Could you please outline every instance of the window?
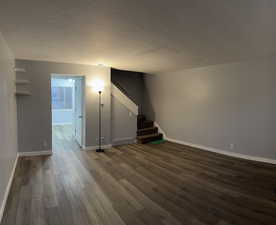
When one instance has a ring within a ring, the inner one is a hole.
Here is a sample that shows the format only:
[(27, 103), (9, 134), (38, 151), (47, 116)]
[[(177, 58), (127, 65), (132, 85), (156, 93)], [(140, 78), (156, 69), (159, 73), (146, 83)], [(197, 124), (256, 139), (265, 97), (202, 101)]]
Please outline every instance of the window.
[(73, 88), (71, 87), (52, 87), (52, 109), (57, 109), (62, 110), (60, 109), (65, 109), (69, 110), (73, 108), (73, 97), (72, 99)]

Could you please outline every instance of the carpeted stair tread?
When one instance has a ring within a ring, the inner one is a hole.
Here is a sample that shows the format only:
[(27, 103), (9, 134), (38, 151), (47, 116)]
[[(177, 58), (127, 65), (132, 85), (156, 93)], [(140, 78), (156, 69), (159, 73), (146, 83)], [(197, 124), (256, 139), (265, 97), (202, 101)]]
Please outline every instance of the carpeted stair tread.
[(157, 128), (153, 126), (153, 127), (144, 128), (142, 129), (138, 129), (138, 131), (146, 131), (150, 130), (155, 129)]
[(152, 127), (154, 126), (154, 122), (150, 120), (145, 120), (145, 122), (144, 120), (141, 126), (141, 127), (138, 128), (141, 129)]
[(161, 134), (159, 133), (156, 133), (152, 134), (140, 136), (137, 136), (138, 139), (143, 139), (153, 137), (159, 136)]
[(139, 136), (137, 136), (137, 139), (138, 143), (142, 143), (143, 144), (148, 143), (154, 141), (160, 140), (163, 139), (163, 135), (160, 133), (154, 133), (154, 134)]
[(158, 128), (153, 126), (154, 127), (151, 127), (140, 129), (137, 130), (137, 136), (149, 135), (150, 134), (158, 133)]
[(137, 139), (138, 143), (142, 143), (143, 144), (148, 143), (154, 141), (162, 140), (163, 138), (163, 134), (158, 132), (158, 127), (154, 126), (154, 121), (150, 120), (147, 120), (145, 116), (143, 115), (138, 115), (137, 120)]

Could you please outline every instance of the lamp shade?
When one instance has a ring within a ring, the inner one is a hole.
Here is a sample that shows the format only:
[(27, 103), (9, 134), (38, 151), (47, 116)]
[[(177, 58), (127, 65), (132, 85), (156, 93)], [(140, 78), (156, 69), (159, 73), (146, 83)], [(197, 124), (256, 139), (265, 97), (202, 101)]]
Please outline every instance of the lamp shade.
[(94, 80), (91, 84), (93, 91), (98, 92), (102, 92), (104, 89), (104, 82), (102, 80), (96, 79), (98, 80)]

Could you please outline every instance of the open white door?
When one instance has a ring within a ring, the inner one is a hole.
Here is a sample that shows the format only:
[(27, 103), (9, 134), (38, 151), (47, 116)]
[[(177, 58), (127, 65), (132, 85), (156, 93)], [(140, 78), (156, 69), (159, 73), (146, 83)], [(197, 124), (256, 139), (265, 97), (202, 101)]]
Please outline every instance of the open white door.
[(83, 80), (84, 82), (83, 78), (76, 78), (75, 81), (75, 110), (74, 117), (75, 130), (74, 132), (75, 138), (78, 144), (81, 146), (83, 145), (83, 122), (84, 118), (83, 109), (83, 97), (84, 95)]

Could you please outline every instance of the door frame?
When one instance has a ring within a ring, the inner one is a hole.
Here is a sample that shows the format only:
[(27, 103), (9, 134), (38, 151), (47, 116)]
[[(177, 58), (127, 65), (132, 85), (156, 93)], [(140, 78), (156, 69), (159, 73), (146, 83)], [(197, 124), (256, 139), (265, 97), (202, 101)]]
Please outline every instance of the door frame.
[[(83, 150), (85, 147), (86, 141), (86, 93), (85, 89), (86, 85), (86, 77), (85, 75), (77, 74), (68, 74), (56, 73), (52, 73), (51, 76), (51, 81), (53, 77), (54, 78), (58, 78), (63, 79), (61, 78), (68, 79), (81, 79), (82, 81), (82, 111), (83, 115), (82, 122), (82, 133), (81, 142), (82, 142), (80, 146)], [(74, 130), (75, 128), (75, 121), (74, 122)], [(51, 107), (51, 111), (52, 113), (52, 109)], [(51, 98), (52, 100), (52, 95)], [(52, 124), (52, 119), (51, 122)], [(75, 92), (75, 90), (73, 91)], [(73, 94), (75, 95), (75, 93)], [(75, 99), (73, 100), (75, 101)], [(74, 103), (75, 106), (75, 102)], [(74, 119), (75, 120), (75, 116)]]
[[(84, 145), (85, 146), (85, 128), (86, 121), (85, 106), (85, 77), (83, 76), (78, 76), (73, 78), (76, 80), (81, 80), (81, 86), (82, 98), (81, 102), (82, 114), (81, 134), (81, 143), (78, 143), (82, 149)], [(76, 132), (76, 127), (75, 122), (76, 124), (76, 112), (74, 112), (74, 127)], [(76, 93), (74, 89), (74, 93), (76, 97)], [(75, 104), (75, 110), (76, 108), (76, 102)], [(74, 100), (75, 102), (75, 99)]]

